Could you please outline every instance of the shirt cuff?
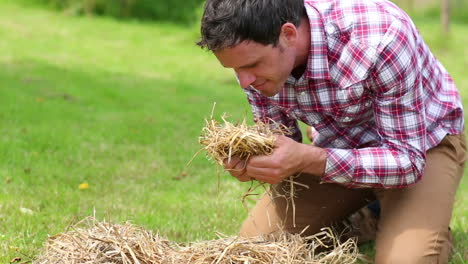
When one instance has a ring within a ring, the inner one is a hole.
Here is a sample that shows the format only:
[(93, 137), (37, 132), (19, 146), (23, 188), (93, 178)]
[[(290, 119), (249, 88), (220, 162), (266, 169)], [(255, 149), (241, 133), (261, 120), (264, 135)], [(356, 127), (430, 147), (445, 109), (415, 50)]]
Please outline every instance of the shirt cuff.
[(322, 180), (323, 182), (332, 183), (337, 183), (345, 185), (351, 185), (354, 173), (355, 167), (355, 154), (353, 150), (349, 149), (334, 149), (328, 148), (324, 150), (326, 150), (327, 154), (327, 158), (324, 177), (323, 175)]

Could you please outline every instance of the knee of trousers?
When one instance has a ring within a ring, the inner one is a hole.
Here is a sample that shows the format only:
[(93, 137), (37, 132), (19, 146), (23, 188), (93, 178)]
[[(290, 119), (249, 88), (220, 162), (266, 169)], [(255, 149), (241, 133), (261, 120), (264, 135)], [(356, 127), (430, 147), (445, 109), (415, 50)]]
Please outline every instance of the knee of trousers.
[(382, 240), (382, 238), (377, 238), (375, 262), (377, 264), (434, 264), (445, 264), (449, 261), (452, 249), (452, 238), (450, 230), (440, 232), (424, 230), (411, 230), (400, 234), (396, 234), (393, 238), (388, 237), (387, 241)]

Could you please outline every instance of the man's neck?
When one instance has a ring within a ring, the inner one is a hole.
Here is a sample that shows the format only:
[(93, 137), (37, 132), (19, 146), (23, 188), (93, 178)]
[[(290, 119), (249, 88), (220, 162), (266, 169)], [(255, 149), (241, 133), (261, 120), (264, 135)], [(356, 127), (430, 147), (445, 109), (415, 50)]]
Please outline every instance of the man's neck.
[(292, 76), (298, 79), (303, 75), (306, 69), (310, 51), (311, 40), (309, 19), (306, 16), (302, 18), (300, 26), (298, 27), (299, 35), (299, 40), (298, 51), (297, 53), (295, 67), (291, 73)]

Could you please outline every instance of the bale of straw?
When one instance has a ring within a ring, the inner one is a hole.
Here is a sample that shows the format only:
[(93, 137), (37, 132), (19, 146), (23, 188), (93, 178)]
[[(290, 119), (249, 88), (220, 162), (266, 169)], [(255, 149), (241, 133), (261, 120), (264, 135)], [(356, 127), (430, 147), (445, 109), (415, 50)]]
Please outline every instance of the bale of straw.
[[(86, 263), (102, 264), (106, 263), (177, 264), (187, 263), (202, 264), (273, 264), (289, 264), (354, 263), (359, 256), (356, 244), (353, 239), (342, 243), (335, 237), (330, 229), (324, 229), (314, 236), (302, 237), (298, 234), (294, 235), (285, 233), (273, 236), (249, 238), (219, 236), (217, 240), (203, 241), (183, 245), (167, 240), (152, 232), (128, 223), (120, 224), (115, 224), (108, 222), (100, 222), (93, 218), (88, 218), (71, 227), (69, 231), (50, 237), (45, 245), (44, 253), (33, 263), (37, 264)], [(314, 254), (317, 247), (324, 246), (331, 241), (333, 246), (330, 251)]]
[[(198, 263), (235, 264), (239, 263), (260, 264), (272, 263), (283, 264), (296, 264), (341, 263), (354, 263), (359, 256), (356, 244), (353, 240), (349, 240), (344, 243), (340, 243), (333, 234), (331, 229), (326, 228), (316, 235), (307, 237), (302, 237), (298, 234), (283, 233), (274, 235), (251, 238), (229, 237), (221, 237), (216, 240), (199, 242), (183, 248), (180, 251), (186, 263)], [(334, 245), (333, 250), (317, 254), (315, 252), (318, 247), (330, 247), (329, 245), (325, 245), (324, 241), (330, 242)]]
[(39, 264), (54, 263), (54, 264), (77, 263), (139, 263), (143, 264), (158, 263), (162, 263), (167, 254), (172, 254), (173, 248), (169, 241), (152, 232), (139, 227), (135, 226), (128, 222), (121, 224), (114, 224), (106, 221), (100, 222), (90, 216), (72, 226), (69, 231), (53, 236), (49, 237), (45, 245), (44, 252), (34, 263)]

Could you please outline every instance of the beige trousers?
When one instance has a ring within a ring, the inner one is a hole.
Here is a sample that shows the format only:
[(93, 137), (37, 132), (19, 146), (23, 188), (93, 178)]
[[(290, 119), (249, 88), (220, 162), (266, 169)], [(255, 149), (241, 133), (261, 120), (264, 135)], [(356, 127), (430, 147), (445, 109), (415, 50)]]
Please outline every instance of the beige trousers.
[(377, 198), (380, 202), (381, 212), (376, 239), (376, 247), (375, 264), (390, 264), (447, 263), (450, 257), (452, 246), (452, 239), (449, 227), (456, 191), (463, 173), (466, 153), (465, 136), (463, 132), (459, 135), (447, 135), (439, 145), (428, 151), (425, 171), (422, 180), (413, 186), (402, 189), (348, 189), (336, 184), (321, 184), (315, 179), (309, 175), (302, 175), (294, 180), (309, 186), (308, 190), (302, 187), (296, 187), (295, 210), (294, 215), (291, 202), (281, 197), (289, 188), (289, 183), (279, 184), (273, 187), (272, 195), (265, 194), (257, 203), (243, 224), (240, 232), (240, 236), (253, 236), (273, 233), (281, 230), (294, 233), (302, 232), (305, 227), (309, 226), (304, 235), (317, 233), (320, 228), (339, 223), (351, 214)]

